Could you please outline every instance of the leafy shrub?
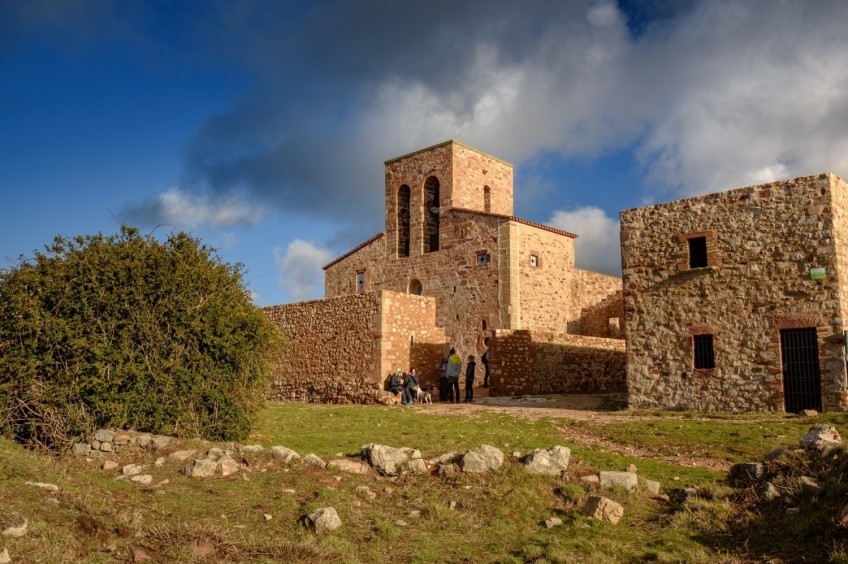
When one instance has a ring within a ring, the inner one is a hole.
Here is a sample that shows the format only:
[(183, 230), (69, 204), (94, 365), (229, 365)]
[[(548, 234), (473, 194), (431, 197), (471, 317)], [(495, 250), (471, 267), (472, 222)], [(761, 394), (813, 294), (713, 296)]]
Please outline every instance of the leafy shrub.
[(57, 239), (30, 260), (22, 259), (17, 267), (0, 272), (0, 428), (5, 435), (30, 446), (65, 448), (75, 439), (102, 427), (131, 428), (172, 435), (228, 440), (245, 437), (263, 400), (270, 375), (270, 361), (282, 345), (277, 333), (262, 311), (253, 306), (243, 284), (241, 265), (225, 265), (212, 250), (185, 233), (172, 234), (162, 243), (125, 225), (118, 234)]

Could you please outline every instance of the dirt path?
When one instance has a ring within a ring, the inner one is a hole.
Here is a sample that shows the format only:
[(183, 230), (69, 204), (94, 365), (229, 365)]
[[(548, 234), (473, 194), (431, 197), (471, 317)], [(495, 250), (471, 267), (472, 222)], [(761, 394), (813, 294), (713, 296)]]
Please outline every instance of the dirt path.
[[(621, 393), (526, 396), (489, 398), (484, 396), (471, 403), (450, 404), (437, 402), (423, 412), (442, 415), (465, 415), (481, 412), (495, 412), (533, 420), (543, 418), (589, 421), (599, 425), (603, 425), (627, 421), (659, 419), (649, 415), (630, 416), (621, 411), (626, 409), (626, 396)], [(699, 456), (695, 453), (678, 453), (672, 456), (652, 449), (610, 440), (586, 428), (578, 426), (557, 426), (564, 439), (585, 447), (637, 458), (659, 460), (676, 466), (705, 468), (714, 471), (728, 471), (732, 464), (726, 460)]]

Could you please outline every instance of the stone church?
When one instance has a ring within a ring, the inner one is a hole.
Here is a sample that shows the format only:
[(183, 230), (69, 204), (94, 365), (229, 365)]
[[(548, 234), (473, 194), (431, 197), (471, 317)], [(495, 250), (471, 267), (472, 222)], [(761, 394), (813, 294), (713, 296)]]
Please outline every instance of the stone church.
[(464, 358), (491, 350), (492, 395), (624, 388), (624, 348), (621, 324), (623, 315), (621, 278), (575, 268), (574, 234), (513, 216), (513, 165), (452, 140), (385, 161), (385, 229), (325, 266), (325, 299), (265, 309), (290, 340), (289, 361), (320, 359), (315, 371), (346, 375), (337, 389), (306, 381), (300, 375), (280, 373), (274, 398), (340, 402), (367, 402), (381, 389), (384, 376), (395, 368), (417, 368), (425, 382), (435, 382), (438, 362), (449, 347), (453, 346)]

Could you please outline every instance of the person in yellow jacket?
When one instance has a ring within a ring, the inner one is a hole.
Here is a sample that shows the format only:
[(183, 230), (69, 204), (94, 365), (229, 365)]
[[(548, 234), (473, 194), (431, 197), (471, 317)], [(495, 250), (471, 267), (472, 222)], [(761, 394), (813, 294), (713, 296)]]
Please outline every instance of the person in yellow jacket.
[(450, 355), (448, 360), (447, 375), (449, 393), (448, 402), (458, 403), (460, 402), (459, 393), (459, 385), (458, 383), (461, 372), (462, 364), (462, 359), (457, 353), (455, 349), (451, 347), (450, 351)]

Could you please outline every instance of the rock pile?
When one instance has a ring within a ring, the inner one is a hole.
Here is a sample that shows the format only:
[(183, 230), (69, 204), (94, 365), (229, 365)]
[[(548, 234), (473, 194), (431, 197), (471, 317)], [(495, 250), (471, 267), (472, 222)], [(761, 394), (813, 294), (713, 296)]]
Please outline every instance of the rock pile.
[(131, 431), (101, 429), (85, 441), (73, 445), (72, 454), (82, 456), (90, 456), (99, 453), (115, 453), (134, 448), (157, 450), (166, 448), (172, 443), (173, 439), (167, 436)]

